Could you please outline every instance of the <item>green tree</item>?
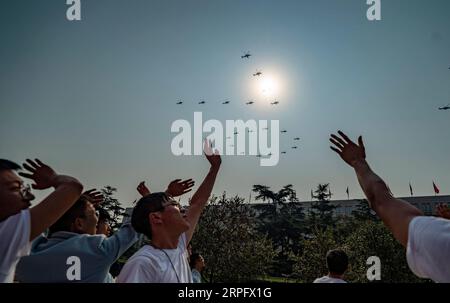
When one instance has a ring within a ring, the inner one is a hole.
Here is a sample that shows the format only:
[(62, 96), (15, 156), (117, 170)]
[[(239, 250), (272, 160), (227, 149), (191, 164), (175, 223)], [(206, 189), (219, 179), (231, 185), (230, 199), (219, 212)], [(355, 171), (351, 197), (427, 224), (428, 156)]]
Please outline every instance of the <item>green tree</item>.
[(269, 187), (261, 185), (253, 185), (253, 191), (257, 193), (256, 200), (268, 201), (268, 205), (263, 205), (257, 208), (259, 210), (258, 221), (258, 230), (269, 237), (272, 241), (274, 248), (277, 252), (273, 268), (277, 270), (271, 274), (278, 276), (283, 275), (288, 275), (292, 273), (292, 265), (291, 254), (298, 254), (301, 249), (302, 235), (305, 229), (303, 208), (299, 202), (295, 191), (292, 185), (287, 185), (277, 192), (273, 192)]
[(213, 197), (203, 213), (191, 243), (194, 251), (201, 253), (204, 257), (206, 262), (206, 268), (203, 274), (205, 279), (210, 282), (243, 282), (255, 280), (267, 273), (272, 262), (274, 255), (271, 241), (257, 232), (256, 227), (255, 215), (252, 209), (249, 205), (244, 203), (244, 199), (239, 197), (227, 198), (225, 194), (219, 198)]
[(336, 208), (336, 206), (330, 203), (330, 201), (332, 194), (330, 190), (329, 184), (319, 184), (313, 195), (313, 199), (318, 200), (315, 202), (313, 202), (308, 214), (310, 227), (315, 228), (319, 228), (325, 230), (329, 226), (335, 226), (334, 211)]
[(334, 235), (331, 229), (326, 229), (314, 228), (312, 233), (309, 239), (304, 240), (303, 247), (303, 252), (294, 258), (296, 262), (293, 268), (293, 277), (297, 278), (299, 282), (308, 283), (312, 283), (315, 279), (326, 275), (328, 272), (326, 265), (326, 255), (329, 250), (339, 248), (338, 244), (335, 240)]
[(372, 256), (376, 256), (380, 258), (381, 262), (381, 283), (390, 283), (403, 282), (405, 283), (426, 281), (418, 278), (411, 272), (407, 264), (405, 249), (394, 238), (389, 230), (384, 226), (382, 222), (368, 221), (360, 223), (359, 227), (348, 237), (345, 244), (346, 250), (349, 254), (349, 261), (351, 265), (351, 269), (346, 276), (348, 281), (353, 282), (365, 283), (369, 282), (367, 279), (366, 274), (369, 267), (366, 263), (367, 259)]
[(121, 226), (123, 217), (125, 214), (125, 208), (121, 207), (120, 202), (113, 196), (117, 191), (117, 189), (113, 187), (109, 186), (105, 186), (101, 191), (104, 197), (104, 200), (98, 207), (108, 212), (110, 216), (110, 223), (112, 232), (118, 231), (116, 230)]
[(379, 221), (379, 219), (375, 212), (369, 207), (369, 204), (367, 200), (361, 199), (363, 200), (359, 200), (359, 202), (355, 210), (352, 211), (352, 215), (355, 220), (360, 221)]

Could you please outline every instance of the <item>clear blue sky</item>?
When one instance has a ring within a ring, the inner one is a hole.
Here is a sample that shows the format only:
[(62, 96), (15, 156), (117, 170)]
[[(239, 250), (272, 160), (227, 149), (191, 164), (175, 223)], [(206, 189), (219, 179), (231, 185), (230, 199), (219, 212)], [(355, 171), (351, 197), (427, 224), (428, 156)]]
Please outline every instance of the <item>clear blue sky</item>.
[[(329, 148), (328, 135), (340, 128), (353, 137), (361, 134), (365, 137), (368, 156), (374, 170), (384, 177), (396, 196), (409, 195), (408, 182), (412, 182), (416, 195), (431, 195), (433, 178), (446, 194), (450, 187), (450, 112), (438, 111), (438, 107), (450, 103), (450, 2), (446, 0), (382, 0), (382, 22), (367, 22), (365, 0), (181, 0), (82, 0), (82, 22), (67, 22), (65, 0), (39, 1), (8, 0), (0, 2), (0, 120), (1, 156), (21, 163), (27, 157), (38, 157), (61, 171), (79, 177), (88, 188), (111, 185), (119, 188), (118, 198), (126, 205), (138, 197), (135, 188), (139, 180), (146, 180), (153, 191), (162, 191), (171, 179), (193, 177), (199, 184), (208, 170), (208, 163), (200, 157), (173, 157), (170, 151), (172, 121), (179, 119), (193, 120), (193, 111), (202, 111), (206, 119), (277, 119), (288, 133), (281, 136), (281, 146), (288, 151), (276, 167), (260, 167), (256, 157), (226, 157), (214, 191), (247, 197), (253, 184), (266, 184), (277, 190), (283, 185), (293, 183), (301, 200), (309, 200), (310, 190), (320, 183), (329, 182), (336, 198), (346, 198), (345, 189), (349, 185), (352, 198), (363, 197), (354, 174)], [(276, 98), (282, 103), (278, 106), (246, 106), (245, 102), (253, 98), (258, 104), (269, 101), (254, 89), (256, 80), (252, 75), (257, 69), (275, 76), (280, 86)], [(291, 150), (294, 136), (303, 138), (297, 151)], [(240, 58), (248, 49), (253, 55), (249, 61)], [(182, 106), (174, 105), (179, 98), (186, 103)], [(227, 106), (220, 105), (225, 98), (232, 102)], [(208, 102), (203, 107), (197, 104), (202, 98)]]

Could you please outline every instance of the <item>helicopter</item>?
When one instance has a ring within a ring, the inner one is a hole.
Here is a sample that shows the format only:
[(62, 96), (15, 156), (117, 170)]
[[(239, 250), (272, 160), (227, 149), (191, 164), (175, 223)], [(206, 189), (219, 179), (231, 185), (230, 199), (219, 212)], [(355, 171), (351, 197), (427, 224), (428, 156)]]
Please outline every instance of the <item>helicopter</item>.
[(271, 105), (277, 105), (280, 103), (277, 101), (273, 102), (272, 101)]
[(222, 103), (223, 105), (230, 104), (230, 101), (227, 100)]
[(258, 71), (254, 74), (252, 75), (255, 77), (263, 75), (262, 74), (262, 72), (260, 71)]
[(180, 100), (180, 101), (176, 103), (176, 105), (180, 105), (184, 103)]
[(287, 130), (282, 130), (281, 133), (287, 133)]
[(449, 110), (450, 108), (450, 104), (446, 105), (448, 106), (439, 107), (439, 110)]
[(294, 141), (300, 141), (300, 139), (301, 138), (298, 137), (294, 138)]
[(247, 105), (253, 105), (254, 103), (254, 101), (250, 101), (245, 104)]
[(245, 59), (244, 58), (248, 59), (253, 55), (249, 52), (246, 52), (242, 57), (241, 55), (241, 59)]
[(198, 103), (198, 104), (202, 105), (206, 103), (206, 101), (203, 101), (203, 100)]

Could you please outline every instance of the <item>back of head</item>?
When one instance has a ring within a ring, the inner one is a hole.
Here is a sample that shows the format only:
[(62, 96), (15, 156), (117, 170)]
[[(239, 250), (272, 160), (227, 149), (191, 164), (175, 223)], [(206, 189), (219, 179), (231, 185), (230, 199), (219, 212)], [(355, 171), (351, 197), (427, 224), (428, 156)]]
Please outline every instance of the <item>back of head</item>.
[(150, 213), (160, 211), (164, 209), (164, 203), (168, 202), (169, 198), (167, 194), (163, 192), (158, 193), (153, 193), (140, 199), (136, 204), (133, 211), (131, 219), (131, 223), (136, 232), (144, 234), (146, 236), (150, 239), (152, 238), (152, 230), (150, 221), (149, 217)]
[(196, 265), (197, 260), (202, 256), (198, 253), (193, 253), (190, 257), (189, 263), (192, 270), (193, 269), (194, 269)]
[(49, 234), (52, 234), (56, 232), (63, 231), (70, 232), (73, 224), (78, 217), (84, 217), (87, 206), (89, 202), (86, 198), (80, 197), (78, 201), (56, 222), (51, 226), (49, 228)]
[(4, 159), (0, 159), (0, 172), (4, 170), (17, 170), (21, 169), (21, 166), (9, 160)]
[(105, 222), (109, 223), (111, 220), (112, 219), (108, 211), (102, 208), (99, 208), (97, 209), (98, 213), (98, 221), (101, 222)]
[(335, 250), (330, 250), (327, 254), (326, 258), (327, 262), (327, 267), (330, 273), (334, 274), (343, 275), (347, 269), (348, 267), (348, 257), (346, 253), (342, 250), (337, 249)]

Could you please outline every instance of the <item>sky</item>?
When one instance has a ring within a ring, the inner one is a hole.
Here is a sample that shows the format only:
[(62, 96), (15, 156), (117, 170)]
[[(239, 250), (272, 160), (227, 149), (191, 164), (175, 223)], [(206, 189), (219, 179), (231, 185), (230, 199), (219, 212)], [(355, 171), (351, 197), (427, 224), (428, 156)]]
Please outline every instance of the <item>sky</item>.
[[(171, 133), (172, 122), (181, 119), (193, 122), (194, 112), (202, 112), (204, 120), (279, 120), (280, 128), (289, 131), (280, 135), (280, 147), (287, 152), (274, 167), (261, 167), (258, 158), (251, 156), (225, 156), (214, 190), (215, 194), (239, 195), (248, 199), (253, 184), (269, 185), (275, 191), (288, 184), (293, 184), (301, 201), (310, 200), (310, 191), (320, 183), (330, 183), (334, 199), (346, 199), (347, 185), (352, 199), (364, 197), (354, 173), (329, 147), (329, 134), (340, 129), (353, 138), (363, 134), (369, 164), (388, 183), (395, 196), (409, 196), (409, 181), (416, 195), (433, 195), (432, 180), (447, 194), (450, 187), (450, 111), (439, 111), (438, 107), (450, 104), (450, 2), (446, 0), (382, 0), (381, 21), (369, 22), (366, 17), (367, 5), (365, 0), (132, 0), (81, 0), (81, 21), (67, 21), (66, 16), (67, 5), (64, 0), (0, 0), (0, 157), (22, 163), (27, 158), (39, 158), (59, 172), (72, 175), (81, 180), (87, 189), (110, 185), (118, 188), (117, 198), (126, 206), (139, 197), (135, 187), (144, 179), (152, 191), (164, 191), (171, 180), (193, 178), (197, 189), (210, 166), (203, 156), (173, 156), (170, 143), (176, 134)], [(252, 76), (258, 70), (273, 83), (261, 88), (262, 77)], [(248, 50), (252, 55), (249, 60), (241, 58)], [(272, 90), (270, 97), (262, 89)], [(296, 136), (302, 139), (297, 143), (293, 141)], [(280, 105), (269, 105), (276, 100)], [(245, 105), (251, 99), (255, 104)]]

